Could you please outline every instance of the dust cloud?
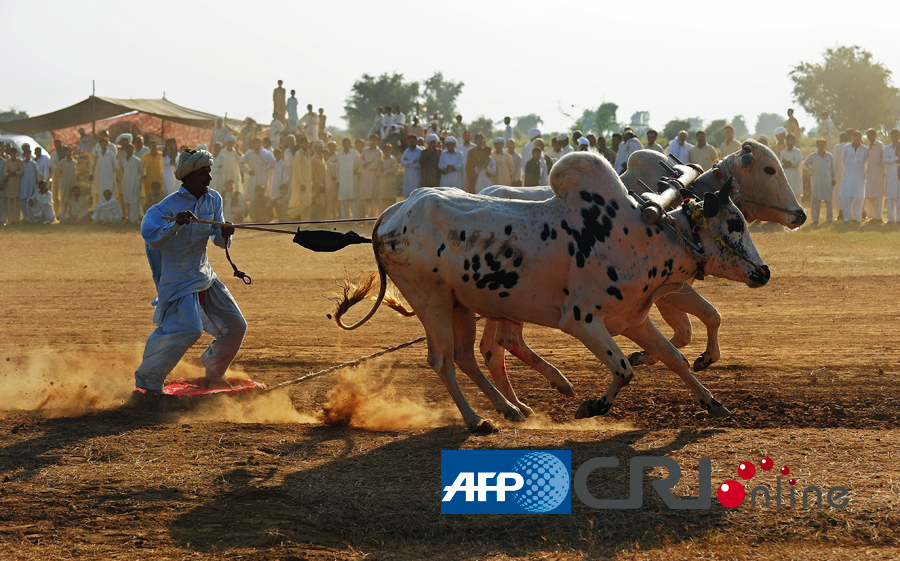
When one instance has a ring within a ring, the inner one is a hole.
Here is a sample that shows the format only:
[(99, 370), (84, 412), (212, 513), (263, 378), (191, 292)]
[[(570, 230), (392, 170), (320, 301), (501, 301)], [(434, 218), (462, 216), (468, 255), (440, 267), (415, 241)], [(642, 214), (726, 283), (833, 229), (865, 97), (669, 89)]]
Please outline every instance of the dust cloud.
[[(299, 412), (294, 408), (288, 391), (269, 392), (248, 396), (210, 396), (205, 402), (201, 402), (197, 407), (181, 415), (181, 419), (185, 421), (221, 421), (235, 423), (258, 423), (275, 424), (298, 423), (317, 423), (318, 419), (315, 416)], [(239, 375), (228, 378), (244, 378)]]
[(0, 359), (0, 410), (38, 411), (47, 418), (75, 416), (92, 411), (115, 408), (124, 405), (130, 397), (134, 385), (133, 370), (141, 352), (137, 350), (137, 360), (132, 353), (97, 351), (77, 351), (61, 352), (50, 349), (34, 349), (22, 360), (16, 360), (6, 357)]
[(393, 430), (423, 428), (451, 425), (458, 423), (458, 411), (445, 405), (435, 406), (427, 404), (424, 394), (415, 396), (399, 395), (396, 386), (390, 383), (390, 371), (364, 367), (350, 370), (343, 373), (328, 396), (327, 401), (319, 414), (319, 420), (330, 425), (346, 425), (374, 430)]

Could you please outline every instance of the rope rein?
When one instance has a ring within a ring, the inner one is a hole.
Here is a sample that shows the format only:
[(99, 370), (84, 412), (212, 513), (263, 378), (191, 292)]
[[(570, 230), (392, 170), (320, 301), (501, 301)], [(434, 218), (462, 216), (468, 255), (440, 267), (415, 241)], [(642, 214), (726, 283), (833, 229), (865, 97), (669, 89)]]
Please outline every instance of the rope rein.
[[(750, 265), (759, 273), (764, 276), (767, 275), (761, 266), (755, 263), (734, 249), (722, 238), (710, 229), (701, 205), (689, 199), (685, 199), (684, 203), (682, 207), (684, 214), (695, 224), (692, 228), (693, 234), (697, 235), (701, 229), (705, 229), (710, 237), (720, 246), (733, 255), (744, 261)], [(705, 266), (705, 261), (700, 263)]]

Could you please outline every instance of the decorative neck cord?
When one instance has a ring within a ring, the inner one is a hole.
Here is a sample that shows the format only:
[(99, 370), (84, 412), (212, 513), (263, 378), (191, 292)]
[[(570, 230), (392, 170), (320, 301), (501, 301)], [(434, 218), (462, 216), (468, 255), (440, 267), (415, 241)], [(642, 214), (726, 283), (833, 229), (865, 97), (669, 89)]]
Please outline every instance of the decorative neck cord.
[[(690, 199), (685, 199), (682, 209), (683, 213), (687, 216), (693, 233), (695, 237), (695, 242), (699, 244), (699, 233), (701, 229), (705, 229), (710, 237), (719, 245), (727, 251), (750, 265), (762, 276), (767, 276), (763, 268), (735, 250), (717, 234), (710, 229), (705, 215), (704, 215), (702, 206)], [(699, 265), (705, 265), (705, 260)]]

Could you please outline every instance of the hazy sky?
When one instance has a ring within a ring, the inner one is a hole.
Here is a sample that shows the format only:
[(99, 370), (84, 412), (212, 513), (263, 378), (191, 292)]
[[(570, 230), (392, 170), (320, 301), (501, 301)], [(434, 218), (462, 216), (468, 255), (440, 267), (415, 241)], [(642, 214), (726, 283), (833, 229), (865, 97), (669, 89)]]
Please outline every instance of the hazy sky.
[[(0, 110), (14, 105), (34, 116), (73, 104), (90, 95), (92, 78), (100, 96), (144, 98), (165, 97), (185, 106), (237, 118), (250, 116), (268, 124), (271, 114), (271, 92), (279, 78), (296, 91), (302, 105), (322, 106), (331, 119), (340, 118), (352, 84), (364, 73), (400, 72), (409, 80), (424, 80), (437, 70), (449, 79), (466, 82), (457, 107), (467, 123), (481, 114), (498, 120), (534, 112), (543, 117), (545, 132), (567, 128), (582, 111), (608, 101), (618, 103), (620, 122), (639, 110), (650, 111), (651, 125), (660, 128), (670, 119), (698, 116), (707, 121), (743, 114), (752, 133), (759, 112), (784, 112), (792, 103), (789, 70), (801, 61), (819, 61), (825, 48), (857, 43), (896, 73), (900, 71), (900, 2), (822, 2), (817, 10), (808, 2), (759, 1), (705, 2), (598, 2), (587, 0), (568, 2), (327, 2), (267, 1), (174, 2), (46, 1), (37, 5), (24, 1), (0, 0), (4, 44), (7, 48), (0, 92)], [(797, 108), (801, 126), (810, 127), (815, 121)]]

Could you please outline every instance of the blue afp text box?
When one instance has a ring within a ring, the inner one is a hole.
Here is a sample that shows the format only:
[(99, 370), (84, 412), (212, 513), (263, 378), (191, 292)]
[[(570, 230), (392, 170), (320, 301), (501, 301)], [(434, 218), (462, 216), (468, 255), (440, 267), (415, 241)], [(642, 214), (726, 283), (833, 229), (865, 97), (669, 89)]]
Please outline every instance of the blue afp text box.
[(441, 455), (441, 514), (571, 514), (571, 451), (565, 450), (442, 450)]

